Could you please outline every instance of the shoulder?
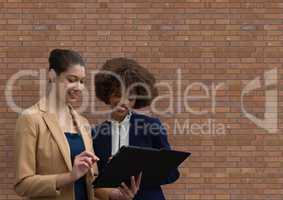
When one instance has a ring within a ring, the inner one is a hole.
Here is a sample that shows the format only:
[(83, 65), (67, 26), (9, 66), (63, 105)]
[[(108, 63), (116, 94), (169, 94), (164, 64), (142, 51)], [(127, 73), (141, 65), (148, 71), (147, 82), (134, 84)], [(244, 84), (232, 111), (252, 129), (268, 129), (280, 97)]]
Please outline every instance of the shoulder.
[(35, 122), (36, 120), (40, 118), (41, 114), (40, 110), (38, 109), (38, 105), (36, 104), (30, 107), (25, 109), (20, 113), (18, 118), (18, 122), (21, 121), (31, 122)]
[(107, 121), (107, 120), (103, 122), (96, 125), (97, 126), (92, 127), (92, 134), (93, 138), (97, 138), (100, 134), (100, 136), (104, 135), (107, 136), (111, 131), (111, 125), (110, 121)]
[(165, 126), (163, 125), (158, 117), (149, 116), (147, 115), (135, 112), (132, 115), (131, 123), (138, 129), (143, 129), (141, 130), (145, 133), (148, 133), (144, 135), (158, 136), (156, 135), (166, 135), (167, 133)]
[(111, 122), (107, 120), (104, 121), (95, 125), (92, 129), (92, 130), (97, 131), (101, 130), (102, 128), (111, 127)]
[(157, 117), (155, 117), (143, 114), (144, 113), (133, 112), (132, 115), (133, 120), (136, 121), (141, 121), (145, 123), (153, 124), (157, 124), (161, 125), (161, 122), (159, 118)]
[(16, 125), (15, 130), (17, 135), (27, 135), (25, 134), (33, 135), (34, 137), (37, 135), (41, 122), (41, 113), (38, 108), (37, 110), (36, 105), (32, 106), (31, 107), (24, 110), (20, 113), (16, 122)]

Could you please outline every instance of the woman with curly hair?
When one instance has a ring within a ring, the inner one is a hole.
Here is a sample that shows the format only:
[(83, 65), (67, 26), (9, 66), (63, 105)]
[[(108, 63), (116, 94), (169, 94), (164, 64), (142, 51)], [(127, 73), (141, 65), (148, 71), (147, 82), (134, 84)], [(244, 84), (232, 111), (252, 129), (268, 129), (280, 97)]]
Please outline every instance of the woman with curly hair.
[[(96, 97), (111, 107), (110, 119), (93, 128), (94, 148), (95, 152), (100, 159), (98, 163), (98, 168), (102, 171), (111, 157), (117, 153), (120, 147), (125, 146), (134, 146), (147, 147), (159, 149), (170, 149), (165, 128), (162, 125), (161, 121), (157, 118), (138, 113), (132, 110), (143, 108), (150, 105), (153, 99), (159, 94), (155, 86), (155, 78), (148, 70), (132, 59), (122, 58), (115, 58), (107, 61), (95, 76), (95, 81)], [(160, 182), (148, 185), (142, 184), (139, 191), (135, 196), (134, 200), (164, 200), (165, 198), (160, 185), (171, 183), (177, 180), (180, 174), (177, 169), (171, 172), (168, 177)]]

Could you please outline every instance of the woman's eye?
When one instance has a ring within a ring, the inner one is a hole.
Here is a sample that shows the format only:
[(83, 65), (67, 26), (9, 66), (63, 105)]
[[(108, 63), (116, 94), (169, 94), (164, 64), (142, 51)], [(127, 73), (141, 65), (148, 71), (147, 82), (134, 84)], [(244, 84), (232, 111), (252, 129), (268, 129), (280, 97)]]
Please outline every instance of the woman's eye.
[(69, 82), (72, 83), (76, 82), (76, 80), (72, 79), (68, 79)]
[(85, 83), (85, 80), (80, 80), (80, 83), (83, 84)]

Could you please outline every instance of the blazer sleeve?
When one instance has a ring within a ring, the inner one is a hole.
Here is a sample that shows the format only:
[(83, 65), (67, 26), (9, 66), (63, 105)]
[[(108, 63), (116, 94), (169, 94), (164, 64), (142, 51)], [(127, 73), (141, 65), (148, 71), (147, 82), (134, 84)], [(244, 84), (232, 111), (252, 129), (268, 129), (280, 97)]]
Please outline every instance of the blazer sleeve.
[(16, 182), (14, 188), (17, 194), (21, 196), (30, 197), (55, 197), (61, 193), (56, 188), (56, 175), (36, 175), (36, 166), (37, 132), (37, 126), (31, 114), (22, 114), (19, 118), (16, 125)]
[[(171, 148), (171, 147), (168, 141), (167, 131), (165, 127), (164, 127), (159, 119), (157, 119), (148, 127), (152, 127), (150, 131), (153, 139), (152, 138), (153, 143), (153, 147), (159, 149), (166, 149), (170, 150)], [(178, 170), (179, 169), (175, 169), (171, 171), (167, 178), (161, 181), (160, 184), (160, 185), (169, 184), (174, 182), (179, 178), (180, 174)]]

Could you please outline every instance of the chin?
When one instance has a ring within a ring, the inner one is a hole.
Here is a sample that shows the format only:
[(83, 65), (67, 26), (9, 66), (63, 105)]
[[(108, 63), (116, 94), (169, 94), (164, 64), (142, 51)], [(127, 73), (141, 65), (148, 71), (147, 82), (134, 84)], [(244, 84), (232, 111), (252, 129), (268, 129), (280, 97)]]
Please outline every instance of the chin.
[(120, 112), (117, 114), (121, 117), (125, 117), (128, 113), (128, 111), (123, 111), (125, 112)]

